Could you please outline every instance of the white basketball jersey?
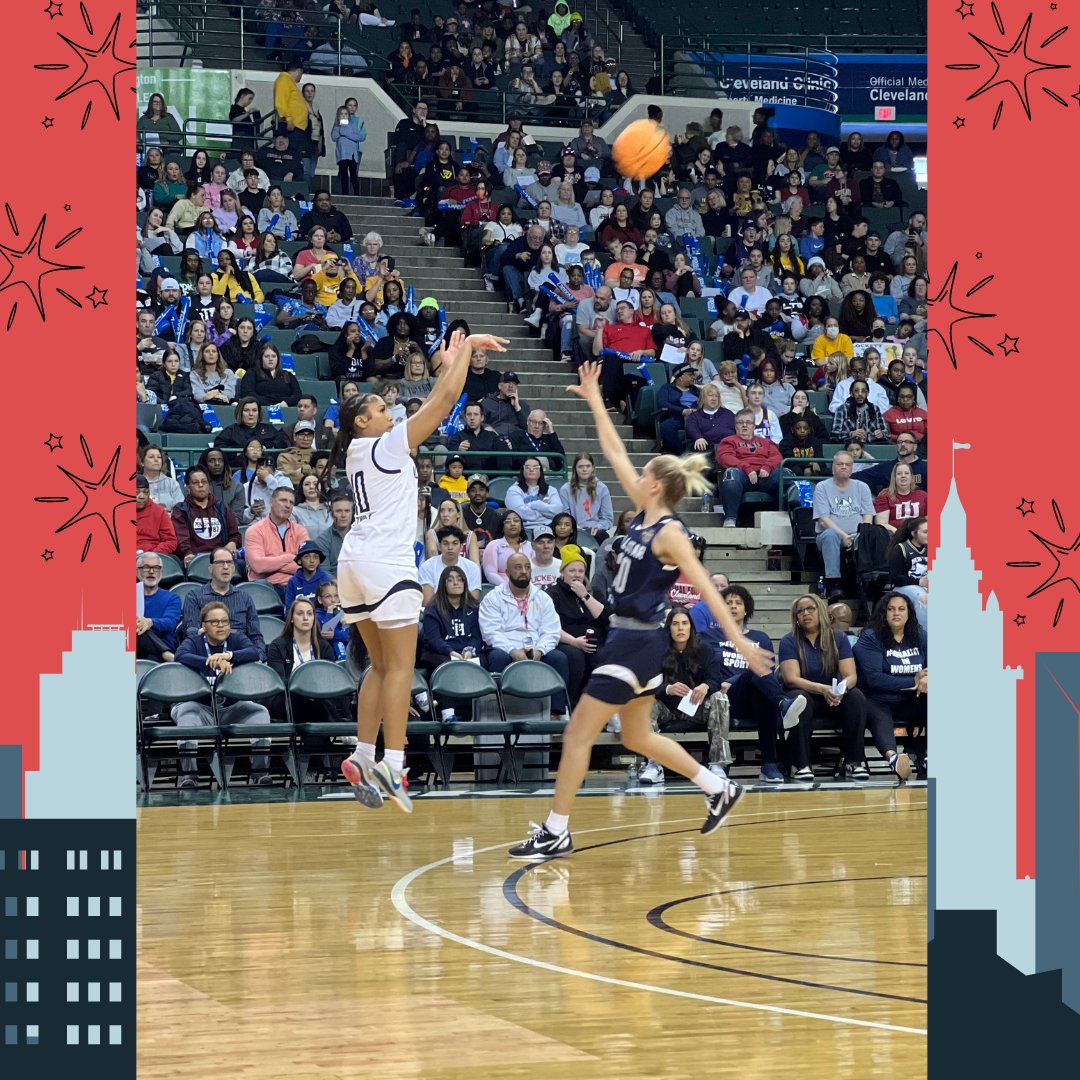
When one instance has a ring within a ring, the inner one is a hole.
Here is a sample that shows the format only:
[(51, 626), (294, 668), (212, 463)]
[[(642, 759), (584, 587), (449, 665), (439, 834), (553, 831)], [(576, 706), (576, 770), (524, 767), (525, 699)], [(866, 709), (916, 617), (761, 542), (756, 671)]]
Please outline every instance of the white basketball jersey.
[(415, 562), (413, 548), (417, 512), (418, 484), (415, 463), (409, 452), (407, 424), (400, 424), (379, 438), (357, 438), (352, 441), (347, 452), (346, 470), (354, 501), (354, 517), (350, 532), (343, 543), (342, 557), (348, 559), (350, 555), (362, 553), (364, 557), (382, 562)]

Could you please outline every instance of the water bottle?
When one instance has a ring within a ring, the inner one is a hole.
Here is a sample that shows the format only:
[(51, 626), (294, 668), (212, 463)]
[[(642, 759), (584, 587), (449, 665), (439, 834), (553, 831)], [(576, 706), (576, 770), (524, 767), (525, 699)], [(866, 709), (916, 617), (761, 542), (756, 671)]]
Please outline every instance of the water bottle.
[(826, 592), (825, 575), (820, 575), (818, 581), (816, 590), (819, 596), (824, 597)]
[(421, 711), (428, 712), (430, 705), (430, 699), (427, 692), (422, 692), (416, 695), (416, 704)]
[(704, 513), (711, 513), (713, 510), (713, 496), (711, 492), (705, 491), (701, 497), (701, 511)]
[(523, 648), (527, 655), (527, 658), (531, 659), (532, 657), (534, 640), (532, 636), (527, 634), (523, 639)]

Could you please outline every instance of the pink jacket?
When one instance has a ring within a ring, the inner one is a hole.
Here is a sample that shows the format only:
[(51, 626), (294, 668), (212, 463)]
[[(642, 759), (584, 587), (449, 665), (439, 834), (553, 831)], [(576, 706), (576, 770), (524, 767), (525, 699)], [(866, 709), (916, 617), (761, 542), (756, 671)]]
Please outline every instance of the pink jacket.
[(295, 557), (301, 545), (310, 538), (304, 526), (291, 521), (287, 523), (284, 539), (280, 537), (277, 527), (268, 515), (249, 527), (244, 538), (244, 555), (250, 581), (266, 581), (272, 584), (285, 585), (298, 569)]

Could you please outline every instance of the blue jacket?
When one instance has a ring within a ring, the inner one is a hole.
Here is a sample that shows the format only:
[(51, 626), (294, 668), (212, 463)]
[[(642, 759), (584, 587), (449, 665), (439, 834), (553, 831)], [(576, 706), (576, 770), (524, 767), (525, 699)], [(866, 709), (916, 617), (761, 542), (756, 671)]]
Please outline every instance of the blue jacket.
[(153, 594), (144, 596), (144, 615), (152, 621), (152, 629), (172, 652), (176, 647), (176, 633), (181, 615), (181, 603), (179, 598), (164, 588), (158, 588)]
[[(209, 681), (211, 676), (216, 680), (216, 672), (206, 666), (205, 662), (208, 654), (205, 636), (197, 630), (192, 630), (178, 648), (175, 655), (176, 661), (194, 670)], [(229, 651), (233, 652), (232, 663), (234, 667), (243, 664), (257, 662), (260, 658), (258, 649), (244, 634), (232, 629), (224, 644), (209, 649), (210, 654), (214, 654)]]
[(656, 396), (656, 405), (663, 418), (677, 420), (682, 424), (684, 420), (683, 415), (683, 410), (688, 407), (693, 408), (694, 404), (688, 405), (682, 401), (684, 393), (691, 395), (696, 403), (698, 394), (694, 389), (685, 392), (678, 389), (674, 383), (665, 383), (659, 389)]
[[(338, 661), (345, 659), (350, 634), (348, 625), (340, 620), (336, 627), (333, 639), (328, 643), (332, 645)], [(335, 612), (330, 612), (316, 606), (316, 618), (320, 629), (335, 616)]]
[(320, 566), (312, 577), (308, 578), (302, 567), (291, 577), (286, 586), (286, 592), (285, 611), (286, 613), (296, 598), (309, 598), (314, 603), (317, 590), (322, 583), (332, 581), (331, 575)]
[(480, 629), (478, 607), (460, 608), (448, 618), (443, 617), (433, 602), (426, 610), (422, 622), (423, 650), (441, 655), (449, 659), (451, 652), (460, 652), (468, 647), (478, 654), (485, 648)]
[(361, 144), (366, 141), (367, 135), (363, 122), (357, 117), (353, 116), (347, 124), (335, 123), (331, 130), (330, 135), (336, 146), (336, 161), (354, 161), (359, 163), (362, 157)]
[(862, 631), (854, 647), (859, 686), (869, 699), (886, 704), (899, 704), (914, 697), (913, 687), (915, 675), (927, 665), (927, 636), (925, 630), (919, 626), (917, 644), (910, 647), (890, 640), (883, 646), (873, 629), (867, 628)]

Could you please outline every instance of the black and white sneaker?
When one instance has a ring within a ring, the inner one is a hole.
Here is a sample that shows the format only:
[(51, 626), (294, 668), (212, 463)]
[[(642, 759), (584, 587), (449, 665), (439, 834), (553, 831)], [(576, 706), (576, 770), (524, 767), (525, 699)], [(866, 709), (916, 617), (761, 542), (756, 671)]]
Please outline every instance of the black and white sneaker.
[(719, 826), (734, 807), (743, 794), (743, 790), (736, 782), (729, 782), (726, 788), (722, 791), (713, 795), (706, 796), (707, 816), (700, 830), (702, 834), (708, 834)]
[(561, 834), (554, 834), (544, 825), (530, 824), (532, 831), (524, 842), (509, 849), (508, 854), (511, 858), (527, 861), (542, 861), (571, 854), (573, 850), (571, 834), (567, 831)]

